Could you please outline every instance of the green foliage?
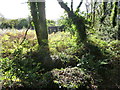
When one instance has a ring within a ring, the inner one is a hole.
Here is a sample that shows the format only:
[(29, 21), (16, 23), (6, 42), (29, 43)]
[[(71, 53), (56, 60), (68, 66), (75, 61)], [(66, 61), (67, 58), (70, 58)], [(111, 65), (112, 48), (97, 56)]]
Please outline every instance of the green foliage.
[(58, 25), (60, 26), (65, 25), (65, 30), (68, 31), (73, 35), (75, 34), (75, 29), (73, 24), (71, 20), (71, 19), (68, 18), (67, 13), (68, 12), (64, 12), (64, 16), (60, 16), (62, 17), (57, 21), (57, 25)]
[(109, 49), (113, 52), (111, 53), (115, 56), (112, 58), (116, 58), (118, 61), (120, 58), (120, 41), (119, 40), (115, 40), (109, 43)]
[(50, 26), (55, 26), (56, 24), (57, 23), (53, 20), (47, 20), (47, 24), (48, 28)]
[[(77, 48), (76, 41), (76, 37), (72, 36), (69, 32), (63, 33), (65, 32), (59, 32), (55, 34), (51, 34), (49, 37), (49, 43), (50, 51), (53, 61), (54, 59), (62, 61), (64, 67), (65, 66), (74, 65), (75, 63), (74, 62), (76, 62), (76, 58), (75, 60), (74, 55), (71, 55), (75, 53)], [(73, 62), (71, 62), (72, 60)]]
[[(1, 36), (2, 44), (2, 52), (1, 52), (3, 57), (11, 56), (9, 55), (15, 51), (15, 49), (19, 48), (23, 48), (24, 50), (24, 52), (29, 51), (31, 51), (29, 50), (33, 47), (34, 49), (34, 45), (36, 48), (37, 45), (36, 44), (37, 42), (35, 34), (32, 34), (33, 31), (28, 32), (28, 36), (25, 38), (27, 39), (21, 46), (20, 44), (22, 41), (24, 37), (24, 31), (22, 32), (8, 32), (5, 34), (3, 34), (2, 38)], [(9, 46), (8, 44), (9, 42)]]
[(27, 19), (20, 19), (16, 26), (17, 30), (18, 29), (28, 28), (29, 22)]
[(27, 54), (27, 56), (24, 56), (22, 51), (22, 47), (21, 49), (19, 49), (12, 54), (14, 54), (14, 58), (12, 59), (1, 59), (1, 67), (3, 72), (1, 73), (3, 73), (4, 81), (3, 85), (6, 86), (13, 86), (13, 87), (15, 86), (10, 84), (14, 84), (18, 83), (19, 85), (23, 85), (25, 88), (25, 86), (30, 87), (34, 87), (36, 86), (36, 82), (37, 84), (40, 77), (41, 77), (41, 73), (40, 72), (42, 71), (41, 67), (41, 63), (39, 63), (32, 58), (30, 54)]
[[(76, 47), (76, 42), (75, 44), (76, 37), (73, 37), (69, 32), (63, 33), (65, 32), (59, 32), (55, 34), (54, 33), (49, 36), (49, 43), (50, 51), (53, 55), (56, 54), (60, 52), (64, 52), (69, 49), (73, 49), (71, 48)], [(73, 53), (72, 50), (71, 52)]]
[[(36, 83), (38, 83), (41, 77), (42, 71), (41, 63), (39, 63), (39, 61), (40, 57), (36, 55), (38, 55), (37, 48), (37, 42), (36, 37), (34, 31), (29, 31), (27, 36), (26, 39), (22, 45), (20, 45), (20, 43), (23, 39), (24, 35), (24, 31), (22, 32), (18, 32), (14, 33), (12, 32), (8, 32), (5, 34), (3, 34), (2, 39), (1, 37), (3, 47), (2, 48), (2, 55), (3, 59), (1, 59), (1, 65), (3, 73), (4, 79), (4, 86), (14, 86), (13, 84), (21, 85), (29, 87), (35, 87)], [(59, 52), (65, 52), (67, 56), (68, 52), (69, 54), (69, 55), (74, 52), (71, 51), (74, 51), (75, 53), (74, 47), (76, 46), (75, 41), (75, 36), (73, 39), (72, 37), (70, 34), (70, 33), (59, 32), (53, 35), (52, 33), (49, 37), (50, 43), (49, 41), (50, 49), (51, 54), (56, 55), (63, 57), (61, 53)], [(68, 57), (64, 56), (64, 57), (68, 58), (70, 57), (66, 56)], [(66, 60), (64, 59), (63, 59), (64, 61)], [(9, 46), (8, 44), (9, 42)], [(9, 76), (9, 80), (8, 78)], [(70, 41), (72, 42), (69, 42)], [(15, 81), (16, 80), (18, 81)]]
[[(37, 41), (35, 35), (34, 33), (33, 35), (33, 31), (30, 31), (28, 34), (27, 39), (21, 46), (20, 43), (24, 36), (24, 32), (11, 33), (10, 32), (3, 35), (2, 40), (2, 59), (0, 60), (1, 64), (1, 68), (3, 75), (4, 79), (3, 84), (6, 88), (6, 86), (10, 86), (14, 87), (15, 84), (19, 86), (21, 85), (31, 87), (35, 87), (35, 84), (38, 83), (37, 79), (41, 77), (41, 73), (38, 73), (42, 71), (41, 67), (41, 63), (38, 63), (37, 58), (35, 60), (35, 56), (34, 58), (33, 54), (38, 52), (34, 52), (37, 48)], [(17, 34), (19, 33), (19, 35)], [(8, 44), (9, 42), (9, 46)]]

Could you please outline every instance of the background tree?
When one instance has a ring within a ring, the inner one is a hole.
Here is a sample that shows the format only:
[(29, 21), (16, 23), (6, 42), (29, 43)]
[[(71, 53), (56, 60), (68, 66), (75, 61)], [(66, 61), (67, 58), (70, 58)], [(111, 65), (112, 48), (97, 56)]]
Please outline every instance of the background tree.
[(118, 2), (114, 2), (113, 6), (114, 4), (113, 8), (111, 18), (112, 16), (112, 24), (114, 28), (117, 24), (117, 20), (118, 8)]
[(47, 24), (48, 28), (50, 26), (55, 26), (56, 25), (56, 21), (52, 20), (47, 20)]
[(29, 21), (27, 19), (23, 18), (21, 19), (19, 19), (18, 22), (18, 24), (14, 27), (18, 29), (28, 28), (29, 24)]

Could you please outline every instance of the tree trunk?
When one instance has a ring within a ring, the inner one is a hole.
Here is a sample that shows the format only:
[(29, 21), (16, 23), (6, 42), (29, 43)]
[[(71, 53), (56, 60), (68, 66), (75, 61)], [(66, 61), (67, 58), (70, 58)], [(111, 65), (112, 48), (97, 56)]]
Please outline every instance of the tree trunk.
[(45, 8), (45, 2), (39, 2), (37, 3), (38, 7), (38, 12), (39, 14), (38, 15), (40, 23), (40, 33), (39, 31), (42, 41), (41, 39), (41, 43), (40, 41), (41, 45), (48, 45), (48, 35), (46, 21)]
[(33, 22), (34, 24), (37, 37), (38, 42), (39, 46), (41, 41), (40, 32), (39, 34), (40, 30), (39, 22), (40, 24), (39, 19), (37, 13), (38, 10), (37, 9), (36, 2), (30, 2), (31, 13), (33, 20)]
[(41, 46), (42, 44), (42, 46), (47, 45), (48, 45), (48, 38), (47, 27), (46, 22), (45, 7), (45, 2), (36, 2), (38, 3), (34, 2), (32, 2), (30, 3), (31, 9), (31, 13), (33, 18), (33, 22), (35, 26), (36, 35), (37, 35), (38, 44)]
[(118, 2), (116, 2), (115, 1), (114, 6), (112, 13), (112, 24), (114, 28), (117, 24), (117, 20), (115, 19), (117, 19), (118, 7)]
[[(87, 40), (86, 30), (85, 25), (85, 20), (82, 16), (76, 15), (77, 14), (70, 10), (70, 8), (63, 2), (59, 2), (58, 0), (59, 5), (60, 3), (61, 8), (62, 8), (68, 13), (68, 17), (72, 20), (73, 24), (76, 26), (77, 34), (78, 34), (77, 37), (77, 44), (81, 43), (79, 42), (85, 43)], [(78, 5), (81, 6), (81, 3)], [(77, 8), (76, 12), (78, 10)]]
[(93, 14), (93, 26), (95, 26), (95, 21), (96, 17), (95, 13), (96, 15), (96, 10), (95, 12), (97, 1), (95, 1), (94, 4), (93, 11), (94, 9)]
[(118, 40), (120, 40), (120, 24), (119, 22), (118, 29)]
[(102, 16), (100, 20), (101, 24), (102, 24), (107, 16), (107, 2), (104, 2), (103, 0), (102, 4), (103, 12), (102, 11)]
[(39, 46), (38, 49), (38, 56), (37, 54), (38, 58), (38, 62), (39, 61), (41, 62), (43, 67), (46, 69), (51, 69), (52, 67), (52, 61), (49, 54), (48, 38), (47, 27), (46, 22), (45, 7), (45, 2), (30, 2), (31, 16), (32, 14), (33, 20), (33, 21), (35, 28), (36, 33)]
[(120, 0), (118, 3), (118, 40), (120, 40)]

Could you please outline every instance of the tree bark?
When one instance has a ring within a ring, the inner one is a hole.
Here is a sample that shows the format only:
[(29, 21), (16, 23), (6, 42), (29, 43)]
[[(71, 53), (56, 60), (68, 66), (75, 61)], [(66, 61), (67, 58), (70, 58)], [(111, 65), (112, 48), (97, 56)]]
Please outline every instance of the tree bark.
[(40, 28), (40, 33), (39, 31), (42, 41), (41, 39), (41, 43), (40, 41), (41, 45), (48, 45), (48, 34), (47, 29), (46, 20), (45, 7), (45, 2), (37, 2), (38, 10), (39, 15), (38, 13), (38, 15), (40, 23), (39, 22)]

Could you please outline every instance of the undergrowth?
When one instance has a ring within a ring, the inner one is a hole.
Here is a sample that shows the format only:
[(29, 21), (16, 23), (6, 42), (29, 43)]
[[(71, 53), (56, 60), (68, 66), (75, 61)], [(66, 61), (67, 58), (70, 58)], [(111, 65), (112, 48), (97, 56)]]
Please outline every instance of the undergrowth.
[[(20, 45), (24, 37), (24, 31), (18, 31), (14, 32), (9, 32), (1, 34), (0, 36), (2, 44), (0, 45), (2, 46), (1, 53), (0, 66), (2, 73), (2, 78), (3, 87), (15, 88), (16, 87), (26, 87), (37, 88), (35, 87), (42, 88), (48, 87), (65, 88), (78, 88), (82, 86), (88, 88), (96, 88), (98, 84), (105, 80), (104, 78), (107, 77), (107, 80), (113, 79), (113, 82), (119, 84), (114, 78), (111, 78), (112, 76), (115, 77), (117, 74), (117, 70), (120, 66), (115, 61), (119, 62), (120, 58), (120, 41), (115, 40), (111, 42), (107, 42), (97, 38), (93, 35), (89, 37), (89, 43), (93, 44), (99, 47), (99, 48), (102, 53), (103, 57), (101, 58), (97, 58), (86, 48), (84, 44), (80, 43), (79, 46), (76, 43), (76, 36), (71, 35), (69, 32), (61, 32), (53, 33), (49, 35), (49, 41), (50, 55), (52, 59), (55, 63), (56, 65), (54, 66), (64, 69), (56, 69), (50, 72), (46, 72), (39, 61), (40, 58), (39, 58), (35, 56), (39, 56), (37, 49), (38, 46), (36, 37), (34, 31), (28, 31), (28, 34), (25, 41), (24, 41), (22, 45)], [(80, 76), (82, 77), (79, 78), (79, 76), (82, 71), (84, 73), (85, 77)], [(71, 77), (67, 76), (70, 72)], [(88, 82), (88, 77), (91, 78)], [(109, 77), (108, 73), (112, 75)], [(95, 54), (97, 54), (96, 50), (95, 52), (94, 50)], [(102, 73), (101, 75), (101, 71), (105, 71)], [(48, 78), (46, 77), (51, 77), (52, 78)], [(51, 85), (50, 87), (50, 83), (52, 83)], [(76, 67), (78, 68), (73, 68)], [(68, 74), (63, 74), (66, 73)], [(100, 78), (95, 78), (98, 77)], [(79, 79), (82, 78), (81, 80)], [(85, 82), (87, 83), (82, 83)], [(93, 82), (95, 83), (90, 83)]]

